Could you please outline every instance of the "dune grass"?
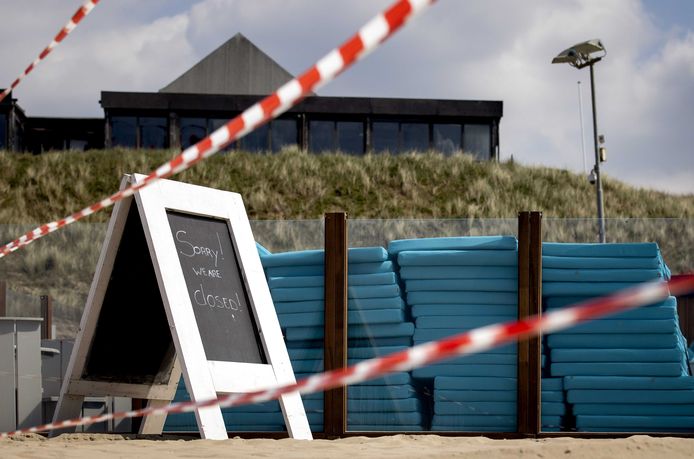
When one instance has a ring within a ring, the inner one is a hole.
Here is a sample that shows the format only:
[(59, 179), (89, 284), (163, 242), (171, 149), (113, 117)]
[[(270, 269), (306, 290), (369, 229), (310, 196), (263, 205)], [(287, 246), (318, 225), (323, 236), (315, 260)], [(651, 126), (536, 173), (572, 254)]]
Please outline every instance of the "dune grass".
[[(594, 189), (583, 176), (558, 169), (521, 166), (517, 164), (477, 162), (467, 155), (444, 156), (439, 154), (373, 155), (358, 157), (336, 154), (312, 155), (290, 150), (274, 155), (236, 153), (216, 156), (175, 177), (182, 181), (241, 193), (254, 226), (255, 237), (274, 251), (319, 247), (323, 237), (320, 221), (284, 222), (276, 220), (320, 219), (327, 211), (344, 210), (350, 214), (350, 245), (384, 244), (395, 238), (412, 237), (514, 233), (519, 210), (543, 210), (545, 241), (594, 242), (595, 224), (590, 220), (595, 214)], [(176, 154), (169, 151), (116, 150), (55, 153), (36, 156), (0, 152), (0, 243), (11, 239), (41, 223), (63, 217), (116, 191), (123, 173), (148, 172)], [(21, 295), (51, 294), (54, 298), (60, 336), (73, 336), (93, 276), (110, 210), (88, 217), (84, 223), (74, 224), (0, 261), (0, 279), (7, 280), (17, 303), (10, 306), (10, 313), (21, 314), (37, 310), (33, 300), (20, 301)], [(608, 241), (658, 241), (673, 272), (694, 271), (694, 198), (635, 188), (607, 177), (604, 183)]]

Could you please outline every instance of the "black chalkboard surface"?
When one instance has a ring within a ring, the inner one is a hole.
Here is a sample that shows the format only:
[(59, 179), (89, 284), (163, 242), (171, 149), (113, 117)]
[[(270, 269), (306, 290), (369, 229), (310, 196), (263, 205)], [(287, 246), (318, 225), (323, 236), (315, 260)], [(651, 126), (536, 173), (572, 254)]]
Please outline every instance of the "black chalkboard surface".
[(261, 341), (249, 301), (236, 253), (226, 221), (208, 217), (201, 217), (167, 210), (167, 216), (174, 240), (179, 259), (203, 344), (207, 360), (246, 363), (267, 363), (262, 347)]

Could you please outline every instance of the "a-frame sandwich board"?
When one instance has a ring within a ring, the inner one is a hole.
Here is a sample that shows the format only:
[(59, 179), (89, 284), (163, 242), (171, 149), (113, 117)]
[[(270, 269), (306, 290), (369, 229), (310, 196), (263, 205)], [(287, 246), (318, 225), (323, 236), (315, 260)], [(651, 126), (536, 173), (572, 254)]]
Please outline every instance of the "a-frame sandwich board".
[[(244, 206), (240, 194), (166, 180), (161, 180), (115, 204), (53, 420), (77, 417), (85, 396), (120, 396), (147, 399), (154, 406), (168, 404), (174, 395), (181, 371), (191, 398), (197, 401), (214, 398), (221, 393), (243, 393), (295, 382), (294, 375)], [(299, 439), (312, 439), (304, 408), (298, 393), (282, 395), (279, 399), (289, 436)], [(202, 439), (227, 439), (227, 433), (220, 407), (197, 409), (195, 413)], [(166, 417), (144, 419), (144, 433), (160, 433)], [(121, 188), (144, 179), (143, 174), (124, 177)]]

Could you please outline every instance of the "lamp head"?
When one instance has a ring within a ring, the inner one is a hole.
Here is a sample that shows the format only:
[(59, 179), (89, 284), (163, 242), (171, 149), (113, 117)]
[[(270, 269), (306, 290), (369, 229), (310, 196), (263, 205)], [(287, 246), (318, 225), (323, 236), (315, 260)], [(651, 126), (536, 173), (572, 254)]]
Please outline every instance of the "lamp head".
[(553, 64), (562, 63), (566, 63), (577, 68), (581, 68), (599, 61), (606, 55), (606, 50), (602, 43), (599, 39), (595, 39), (579, 43), (559, 53), (552, 61)]

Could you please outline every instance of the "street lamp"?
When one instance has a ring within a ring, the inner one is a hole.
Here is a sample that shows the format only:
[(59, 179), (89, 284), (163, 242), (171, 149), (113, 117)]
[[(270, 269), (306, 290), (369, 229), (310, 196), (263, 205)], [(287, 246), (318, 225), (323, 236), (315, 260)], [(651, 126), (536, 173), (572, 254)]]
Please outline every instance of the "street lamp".
[(593, 126), (595, 158), (595, 164), (593, 169), (589, 175), (589, 181), (596, 186), (599, 233), (599, 242), (605, 243), (605, 221), (603, 203), (603, 193), (600, 172), (600, 162), (605, 160), (605, 149), (599, 146), (604, 140), (602, 136), (598, 136), (597, 126), (595, 94), (594, 72), (593, 65), (598, 62), (606, 55), (606, 50), (599, 39), (594, 39), (577, 44), (563, 51), (552, 60), (552, 64), (566, 63), (578, 69), (581, 69), (588, 66), (590, 70), (591, 93), (592, 103)]

